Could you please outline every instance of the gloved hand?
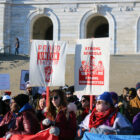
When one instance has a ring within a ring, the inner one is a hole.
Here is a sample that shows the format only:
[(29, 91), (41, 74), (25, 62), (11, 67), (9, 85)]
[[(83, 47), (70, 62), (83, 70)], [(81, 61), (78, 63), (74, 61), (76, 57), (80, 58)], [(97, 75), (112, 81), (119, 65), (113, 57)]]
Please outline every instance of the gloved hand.
[(120, 102), (118, 103), (118, 107), (120, 107), (124, 104), (121, 102)]
[(47, 118), (43, 120), (42, 123), (43, 125), (48, 126), (53, 122), (49, 119)]
[(12, 135), (11, 133), (8, 133), (5, 138), (7, 139), (5, 140), (10, 140), (10, 139)]
[(83, 128), (79, 128), (77, 132), (77, 135), (80, 139), (82, 137), (85, 131), (85, 129)]
[(60, 134), (60, 129), (57, 127), (51, 127), (49, 131), (49, 133), (54, 135), (57, 136)]

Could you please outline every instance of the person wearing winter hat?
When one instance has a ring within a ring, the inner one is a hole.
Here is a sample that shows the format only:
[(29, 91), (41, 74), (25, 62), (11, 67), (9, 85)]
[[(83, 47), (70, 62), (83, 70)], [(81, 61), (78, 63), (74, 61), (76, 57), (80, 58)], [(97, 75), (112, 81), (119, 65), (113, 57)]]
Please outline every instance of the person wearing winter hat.
[(86, 117), (83, 121), (79, 126), (80, 126), (80, 131), (78, 130), (79, 137), (83, 136), (82, 135), (81, 130), (84, 131), (89, 131), (95, 134), (131, 134), (132, 132), (132, 128), (131, 124), (127, 122), (125, 117), (118, 112), (116, 108), (114, 108), (111, 94), (109, 92), (105, 92), (98, 96), (97, 99), (96, 106), (93, 110), (92, 113), (87, 116)]
[(6, 112), (10, 111), (10, 103), (12, 98), (8, 95), (4, 95), (3, 97), (2, 95), (2, 101), (4, 102), (5, 106), (5, 112), (8, 113)]
[(9, 95), (10, 96), (12, 92), (10, 91), (6, 91), (5, 90), (4, 95)]
[(30, 83), (29, 82), (26, 86), (26, 90), (28, 95), (30, 95), (31, 94), (32, 96), (32, 87)]
[(11, 106), (11, 110), (12, 108), (12, 106), (16, 105), (17, 111), (16, 110), (17, 114), (15, 126), (13, 129), (6, 133), (6, 137), (10, 136), (14, 134), (33, 134), (37, 133), (40, 129), (40, 126), (37, 118), (34, 111), (31, 106), (30, 106), (28, 102), (29, 100), (29, 96), (25, 94), (20, 94), (18, 95), (12, 99)]
[(10, 100), (11, 100), (11, 97), (9, 95), (6, 95), (2, 96), (2, 98), (3, 101)]
[(140, 83), (139, 81), (136, 85), (136, 90), (140, 89)]
[(139, 81), (136, 85), (136, 94), (137, 92), (136, 97), (131, 100), (130, 101), (130, 105), (128, 109), (129, 112), (131, 117), (131, 121), (132, 121), (134, 116), (138, 113), (140, 112), (140, 83)]
[(29, 103), (34, 109), (38, 109), (37, 108), (39, 102), (39, 98), (40, 100), (41, 95), (42, 94), (38, 93), (38, 87), (32, 87), (32, 86), (29, 81), (26, 83), (26, 88), (25, 95), (26, 93), (29, 97)]

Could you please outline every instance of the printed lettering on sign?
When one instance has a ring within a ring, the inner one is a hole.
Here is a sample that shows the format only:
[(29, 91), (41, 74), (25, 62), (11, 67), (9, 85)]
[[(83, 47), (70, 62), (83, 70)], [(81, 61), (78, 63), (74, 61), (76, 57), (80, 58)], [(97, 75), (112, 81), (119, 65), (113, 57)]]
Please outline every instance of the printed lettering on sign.
[(82, 64), (79, 70), (79, 85), (104, 85), (104, 70), (103, 61), (101, 60), (97, 61), (96, 58), (97, 55), (101, 55), (102, 54), (101, 51), (100, 47), (85, 47), (85, 52), (84, 50), (83, 55), (90, 55), (89, 60), (87, 63), (84, 59), (81, 63), (82, 63)]
[(60, 51), (60, 46), (55, 46), (47, 45), (49, 46), (45, 45), (38, 45), (38, 49), (37, 62), (38, 65), (44, 65), (45, 78), (45, 82), (50, 82), (50, 79), (51, 75), (53, 72), (52, 64), (55, 65), (57, 65), (59, 61)]
[[(33, 40), (32, 42), (30, 60), (30, 81), (32, 85), (37, 86), (63, 86), (65, 82), (65, 78), (64, 80), (65, 74), (65, 67), (66, 49), (66, 42), (62, 41), (58, 41), (40, 40)], [(60, 72), (61, 74), (61, 75), (59, 74)]]
[[(98, 61), (97, 64), (98, 62), (97, 66), (96, 64), (89, 63), (89, 64), (84, 61), (82, 61), (82, 65), (79, 70), (79, 84), (84, 85), (84, 84), (91, 85), (104, 85), (104, 67), (102, 61)], [(94, 57), (93, 59), (95, 59)]]
[(110, 39), (108, 38), (96, 38), (92, 39), (81, 39), (77, 40), (75, 56), (75, 94), (80, 95), (99, 95), (105, 91), (108, 91), (109, 89), (109, 77), (110, 51)]

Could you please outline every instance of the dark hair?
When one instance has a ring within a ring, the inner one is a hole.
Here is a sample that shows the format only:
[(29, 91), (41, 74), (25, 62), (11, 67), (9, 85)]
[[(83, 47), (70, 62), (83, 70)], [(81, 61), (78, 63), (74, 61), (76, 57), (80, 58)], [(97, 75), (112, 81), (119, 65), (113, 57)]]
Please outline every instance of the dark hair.
[(67, 92), (65, 91), (68, 89), (68, 85), (64, 85), (66, 86), (60, 86), (59, 89), (60, 90), (63, 92)]
[(81, 97), (88, 101), (90, 101), (90, 96), (88, 95), (84, 95)]
[(135, 88), (130, 88), (128, 92), (127, 91), (127, 96), (129, 96), (133, 99), (135, 96), (136, 98), (136, 93), (137, 95), (136, 90)]
[(17, 104), (21, 109), (25, 104), (29, 102), (29, 96), (25, 94), (18, 94), (17, 96), (13, 97), (13, 99)]
[(54, 94), (58, 95), (60, 98), (60, 103), (58, 111), (63, 110), (65, 107), (66, 109), (67, 104), (66, 97), (63, 91), (61, 90), (54, 90), (50, 93), (49, 104), (48, 102), (47, 116), (51, 117), (51, 118), (55, 119), (56, 115), (56, 109), (52, 102), (51, 97), (55, 95)]
[(124, 87), (123, 90), (129, 91), (129, 88), (128, 87)]

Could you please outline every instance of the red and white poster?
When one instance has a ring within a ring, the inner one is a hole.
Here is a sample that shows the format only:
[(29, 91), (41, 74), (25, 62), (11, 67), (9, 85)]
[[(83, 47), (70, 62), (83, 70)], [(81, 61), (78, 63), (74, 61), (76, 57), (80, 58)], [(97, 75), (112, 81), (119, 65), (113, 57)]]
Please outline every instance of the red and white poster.
[(98, 95), (104, 92), (109, 90), (109, 73), (110, 55), (110, 42), (109, 38), (98, 38), (96, 39), (82, 39), (77, 41), (75, 57), (75, 88), (76, 94), (83, 94), (94, 95)]
[(66, 54), (66, 42), (58, 41), (37, 40), (33, 40), (32, 43), (31, 47), (30, 64), (30, 71), (29, 80), (32, 86), (61, 86), (65, 85), (65, 72)]

